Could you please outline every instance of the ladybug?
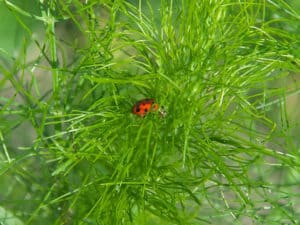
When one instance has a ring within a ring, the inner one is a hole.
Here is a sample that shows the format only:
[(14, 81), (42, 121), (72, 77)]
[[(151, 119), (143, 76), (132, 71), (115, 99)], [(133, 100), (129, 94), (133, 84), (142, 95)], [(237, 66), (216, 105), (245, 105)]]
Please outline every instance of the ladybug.
[(154, 99), (143, 99), (135, 103), (135, 104), (132, 109), (132, 113), (141, 117), (145, 117), (147, 113), (152, 112), (153, 112), (157, 111), (159, 107), (157, 103), (155, 103)]

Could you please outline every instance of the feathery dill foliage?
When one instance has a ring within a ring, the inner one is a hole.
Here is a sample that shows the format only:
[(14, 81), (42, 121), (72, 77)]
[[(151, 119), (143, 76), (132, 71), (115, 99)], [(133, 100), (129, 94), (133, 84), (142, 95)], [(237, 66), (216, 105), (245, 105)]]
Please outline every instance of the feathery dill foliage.
[[(17, 61), (11, 60), (10, 69), (1, 63), (2, 85), (10, 83), (14, 96), (1, 98), (1, 151), (2, 207), (11, 212), (20, 224), (211, 224), (253, 223), (258, 224), (299, 223), (300, 216), (297, 210), (300, 202), (296, 190), (299, 177), (299, 152), (292, 132), (297, 128), (297, 124), (289, 124), (286, 106), (286, 97), (300, 89), (296, 85), (290, 90), (284, 84), (291, 73), (299, 73), (299, 15), (284, 1), (233, 1), (227, 0), (195, 1), (138, 1), (136, 5), (128, 1), (76, 1), (50, 1), (41, 6), (41, 14), (35, 16), (9, 1), (4, 1), (3, 5), (13, 11), (18, 19), (22, 16), (32, 17), (44, 24), (45, 39), (34, 39), (39, 52), (33, 62), (26, 60), (30, 50), (25, 48)], [(142, 119), (129, 113), (135, 101), (144, 98), (152, 97), (167, 110), (167, 117), (161, 118), (153, 113)], [(13, 143), (7, 146), (9, 130), (12, 135), (16, 135), (15, 128), (26, 122), (33, 129), (36, 137), (32, 146), (19, 149)], [(36, 70), (42, 70), (52, 86), (43, 87), (35, 79)], [(19, 20), (23, 28), (31, 37), (33, 30)], [(15, 96), (21, 96), (21, 101)]]

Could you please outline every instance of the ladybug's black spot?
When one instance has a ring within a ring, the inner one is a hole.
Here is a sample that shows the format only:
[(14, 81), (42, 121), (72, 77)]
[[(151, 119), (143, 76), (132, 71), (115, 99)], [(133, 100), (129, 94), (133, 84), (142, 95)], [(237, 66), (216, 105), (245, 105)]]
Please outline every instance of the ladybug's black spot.
[(149, 112), (148, 111), (148, 109), (144, 109), (145, 113)]
[(140, 109), (137, 105), (136, 110), (136, 112), (140, 112)]

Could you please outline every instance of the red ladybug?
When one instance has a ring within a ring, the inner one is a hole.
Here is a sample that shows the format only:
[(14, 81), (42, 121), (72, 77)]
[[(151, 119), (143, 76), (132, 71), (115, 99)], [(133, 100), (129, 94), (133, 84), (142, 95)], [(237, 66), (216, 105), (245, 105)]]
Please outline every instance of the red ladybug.
[(141, 117), (145, 117), (145, 116), (147, 113), (157, 111), (159, 107), (157, 103), (155, 103), (154, 99), (144, 99), (139, 101), (133, 106), (132, 111), (132, 113)]

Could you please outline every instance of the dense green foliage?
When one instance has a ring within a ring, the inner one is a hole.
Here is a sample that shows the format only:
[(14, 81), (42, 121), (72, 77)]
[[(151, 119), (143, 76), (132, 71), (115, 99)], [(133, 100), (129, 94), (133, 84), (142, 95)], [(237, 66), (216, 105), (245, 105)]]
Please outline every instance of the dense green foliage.
[[(87, 1), (42, 1), (38, 4), (1, 0), (0, 5), (14, 21), (20, 31), (14, 52), (0, 48), (0, 108), (0, 191), (0, 220), (5, 224), (152, 224), (276, 224), (298, 224), (300, 219), (299, 207), (300, 199), (298, 194), (300, 162), (297, 115), (297, 100), (289, 101), (299, 93), (300, 37), (300, 13), (283, 0), (266, 1), (201, 0), (175, 1)], [(154, 98), (167, 113), (164, 117), (154, 112), (142, 119), (132, 114), (131, 109), (134, 103), (143, 98)]]

